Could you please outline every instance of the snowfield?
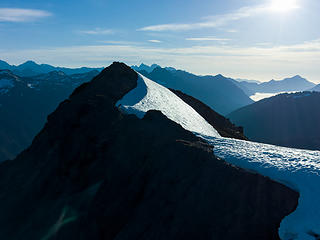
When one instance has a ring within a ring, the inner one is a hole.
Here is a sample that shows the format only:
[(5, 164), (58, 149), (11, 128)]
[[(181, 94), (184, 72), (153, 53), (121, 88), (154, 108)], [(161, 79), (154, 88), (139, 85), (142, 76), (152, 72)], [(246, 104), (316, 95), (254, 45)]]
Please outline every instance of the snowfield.
[(159, 110), (166, 116), (180, 125), (187, 130), (211, 136), (220, 137), (219, 133), (201, 116), (190, 106), (168, 89), (152, 81), (140, 74), (139, 75), (137, 87), (124, 96), (122, 99), (117, 102), (116, 106), (117, 106), (128, 114), (134, 114), (141, 118), (145, 115), (146, 112), (150, 110)]
[(320, 234), (320, 151), (314, 151), (297, 149), (281, 147), (272, 145), (234, 139), (199, 136), (214, 145), (214, 154), (230, 163), (243, 168), (257, 172), (289, 187), (299, 192), (300, 196), (298, 206), (296, 210), (282, 221), (279, 231), (280, 238), (284, 240), (295, 239), (315, 239), (309, 233)]
[(221, 137), (215, 129), (210, 125), (193, 109), (168, 89), (148, 79), (140, 74), (137, 87), (124, 96), (116, 105), (122, 110), (129, 114), (135, 114), (141, 119), (148, 110), (159, 110), (170, 119), (176, 122), (187, 130), (191, 131), (214, 146), (214, 154), (228, 162), (237, 166), (259, 173), (298, 191), (300, 195), (298, 206), (296, 210), (282, 221), (279, 231), (280, 238), (284, 240), (314, 240), (314, 235), (320, 235), (320, 151), (312, 151), (281, 147), (277, 146)]

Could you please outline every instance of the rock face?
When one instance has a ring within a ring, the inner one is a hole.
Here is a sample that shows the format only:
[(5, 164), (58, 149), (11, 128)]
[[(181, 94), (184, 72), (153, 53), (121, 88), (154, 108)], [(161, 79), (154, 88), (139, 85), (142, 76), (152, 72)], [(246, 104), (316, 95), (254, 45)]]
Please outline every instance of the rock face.
[(48, 117), (46, 125), (34, 140), (31, 146), (12, 161), (6, 161), (0, 164), (0, 239), (60, 239), (102, 239), (106, 240), (145, 239), (278, 239), (277, 231), (281, 220), (295, 209), (299, 195), (296, 192), (263, 176), (234, 167), (215, 157), (210, 146), (167, 118), (161, 112), (149, 111), (142, 120), (133, 115), (125, 115), (115, 107), (115, 103), (137, 85), (137, 74), (124, 64), (114, 63), (91, 81), (82, 85)]
[(320, 92), (297, 92), (299, 93), (283, 94), (262, 100), (251, 105), (242, 108), (235, 111), (228, 116), (235, 124), (243, 126), (245, 134), (248, 138), (254, 141), (288, 147), (299, 148), (314, 150), (320, 150), (320, 128), (319, 124), (320, 120)]
[(233, 124), (226, 118), (219, 114), (213, 110), (208, 106), (197, 99), (182, 92), (178, 90), (170, 89), (173, 92), (194, 109), (210, 124), (218, 131), (221, 136), (226, 137), (244, 140), (247, 140), (243, 133), (243, 129), (242, 127), (238, 127)]

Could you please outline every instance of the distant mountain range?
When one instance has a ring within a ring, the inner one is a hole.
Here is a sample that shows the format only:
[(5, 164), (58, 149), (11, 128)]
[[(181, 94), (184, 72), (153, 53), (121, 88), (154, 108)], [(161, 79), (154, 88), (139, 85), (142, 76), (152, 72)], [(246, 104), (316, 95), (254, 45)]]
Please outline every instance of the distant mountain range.
[(238, 82), (244, 82), (255, 83), (259, 83), (257, 84), (262, 83), (260, 81), (256, 80), (250, 80), (246, 79), (236, 78), (237, 79), (233, 79), (236, 80)]
[(35, 76), (36, 75), (48, 73), (54, 71), (61, 71), (68, 75), (75, 74), (81, 74), (89, 72), (95, 70), (100, 72), (103, 68), (89, 68), (85, 67), (79, 68), (74, 68), (56, 67), (46, 64), (38, 64), (33, 61), (28, 61), (22, 64), (16, 66), (14, 65), (10, 65), (6, 62), (0, 60), (0, 70), (9, 70), (16, 75), (23, 77)]
[(220, 75), (212, 76), (199, 76), (180, 70), (172, 70), (160, 67), (156, 67), (151, 73), (143, 70), (139, 71), (140, 73), (154, 81), (166, 87), (181, 91), (198, 99), (220, 114), (225, 115), (239, 108), (254, 102), (245, 94), (243, 90), (238, 87), (235, 80)]
[(320, 92), (300, 92), (299, 93), (285, 94), (281, 94), (270, 98), (264, 99), (253, 104), (244, 107), (235, 111), (228, 115), (232, 122), (236, 124), (244, 127), (244, 133), (249, 139), (254, 141), (273, 144), (282, 146), (315, 150), (320, 150)]
[(160, 67), (160, 66), (156, 64), (151, 64), (153, 65), (149, 66), (145, 64), (141, 63), (139, 66), (135, 65), (131, 66), (132, 69), (136, 71), (145, 71), (149, 73), (153, 71), (155, 68)]
[(304, 91), (309, 90), (315, 86), (315, 84), (298, 75), (295, 76), (290, 78), (284, 78), (286, 79), (275, 81), (277, 80), (272, 80), (267, 82), (259, 83), (243, 81), (239, 82), (238, 85), (245, 93), (249, 96), (253, 95), (258, 92), (261, 93), (276, 93), (285, 92), (300, 91)]
[(89, 81), (100, 72), (94, 71), (81, 74), (67, 75), (63, 72), (59, 71), (55, 71), (45, 74), (38, 75), (33, 77), (20, 77), (8, 70), (1, 70), (0, 73), (0, 156), (0, 162), (7, 159), (12, 159), (21, 151), (30, 145), (33, 138), (38, 133), (45, 123), (47, 115), (53, 111), (58, 105), (62, 101), (68, 97), (76, 87), (85, 82)]
[[(138, 72), (143, 71), (148, 72), (146, 73), (151, 73), (154, 69), (159, 68), (161, 68), (161, 66), (156, 64), (153, 64), (149, 66), (145, 64), (141, 63), (143, 64), (138, 65), (140, 66), (135, 65), (131, 66), (132, 69)], [(171, 71), (176, 71), (176, 69), (172, 67), (164, 67), (164, 69)]]

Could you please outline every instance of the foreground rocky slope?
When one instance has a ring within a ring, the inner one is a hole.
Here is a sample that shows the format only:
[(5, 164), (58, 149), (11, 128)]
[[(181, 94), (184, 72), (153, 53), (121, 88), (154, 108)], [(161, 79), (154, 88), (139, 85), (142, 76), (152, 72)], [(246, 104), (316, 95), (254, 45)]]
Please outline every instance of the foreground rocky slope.
[(62, 103), (54, 113), (50, 115), (44, 128), (34, 140), (32, 145), (14, 160), (0, 164), (0, 239), (202, 239), (278, 239), (277, 231), (281, 220), (296, 208), (298, 194), (285, 186), (260, 175), (242, 170), (214, 157), (210, 146), (157, 111), (149, 111), (141, 120), (133, 115), (125, 115), (115, 107), (115, 103), (137, 85), (137, 74), (124, 64), (114, 63), (90, 82), (76, 89), (70, 98)]

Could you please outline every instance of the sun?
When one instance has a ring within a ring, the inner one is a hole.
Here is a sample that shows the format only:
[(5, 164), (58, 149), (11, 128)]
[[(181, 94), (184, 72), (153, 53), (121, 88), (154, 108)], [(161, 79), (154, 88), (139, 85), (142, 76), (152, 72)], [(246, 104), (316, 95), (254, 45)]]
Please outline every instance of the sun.
[(270, 10), (276, 12), (288, 12), (295, 9), (299, 8), (298, 3), (297, 5), (297, 0), (272, 0), (270, 7)]

